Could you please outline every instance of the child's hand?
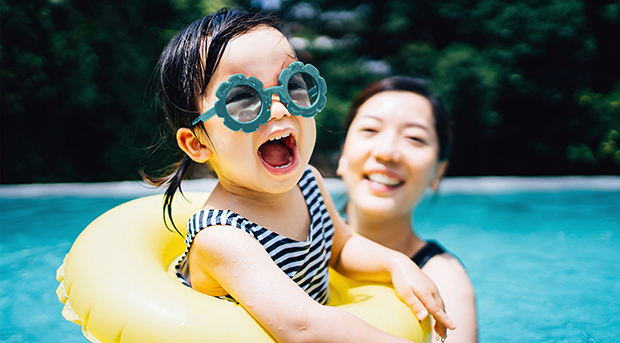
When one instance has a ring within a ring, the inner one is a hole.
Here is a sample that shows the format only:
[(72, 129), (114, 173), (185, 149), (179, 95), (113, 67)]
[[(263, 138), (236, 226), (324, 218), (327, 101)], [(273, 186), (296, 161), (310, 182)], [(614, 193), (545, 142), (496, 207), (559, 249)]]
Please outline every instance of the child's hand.
[(436, 319), (435, 330), (440, 336), (445, 338), (447, 334), (447, 328), (452, 330), (456, 329), (456, 325), (447, 315), (445, 311), (445, 306), (436, 286), (414, 263), (409, 260), (408, 261), (399, 263), (394, 267), (391, 273), (392, 282), (398, 296), (414, 313), (419, 320), (425, 319), (429, 312)]

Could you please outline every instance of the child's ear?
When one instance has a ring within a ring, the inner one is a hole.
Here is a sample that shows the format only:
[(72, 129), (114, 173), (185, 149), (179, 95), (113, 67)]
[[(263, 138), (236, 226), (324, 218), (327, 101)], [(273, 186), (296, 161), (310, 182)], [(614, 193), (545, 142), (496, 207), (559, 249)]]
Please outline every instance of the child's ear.
[(446, 172), (449, 165), (449, 164), (448, 160), (443, 160), (445, 161), (440, 162), (437, 168), (435, 176), (432, 181), (431, 180), (430, 187), (435, 191), (439, 190), (438, 189), (440, 180), (442, 179)]
[(177, 132), (177, 143), (180, 148), (193, 160), (198, 163), (204, 163), (210, 158), (212, 153), (210, 149), (205, 145), (200, 142), (200, 141), (189, 128), (180, 128)]

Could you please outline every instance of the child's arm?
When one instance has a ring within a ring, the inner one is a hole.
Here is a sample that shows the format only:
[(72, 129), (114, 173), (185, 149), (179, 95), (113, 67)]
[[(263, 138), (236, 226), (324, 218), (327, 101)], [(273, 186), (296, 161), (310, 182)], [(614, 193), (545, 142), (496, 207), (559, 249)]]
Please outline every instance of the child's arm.
[[(198, 290), (214, 295), (220, 285), (230, 294), (279, 342), (408, 342), (410, 341), (383, 332), (342, 309), (321, 305), (312, 299), (284, 273), (275, 264), (261, 245), (253, 238), (239, 229), (226, 226), (215, 226), (199, 232), (194, 241), (191, 251), (192, 284)], [(209, 284), (215, 287), (209, 292)]]
[(415, 264), (410, 258), (399, 252), (387, 248), (360, 236), (353, 236), (349, 228), (336, 209), (320, 174), (314, 168), (312, 169), (335, 227), (331, 266), (344, 276), (359, 280), (383, 282), (391, 282), (400, 298), (415, 314), (420, 320), (424, 319), (429, 312), (435, 317), (436, 321), (435, 329), (442, 337), (446, 337), (446, 327), (455, 330), (456, 326), (446, 315), (443, 302), (434, 283)]
[(333, 266), (342, 275), (359, 280), (383, 282), (391, 282), (399, 298), (413, 311), (417, 318), (421, 320), (425, 318), (430, 311), (436, 320), (435, 331), (446, 338), (446, 328), (455, 329), (455, 325), (445, 312), (443, 301), (434, 283), (404, 254), (384, 247), (361, 236), (352, 236), (347, 240)]

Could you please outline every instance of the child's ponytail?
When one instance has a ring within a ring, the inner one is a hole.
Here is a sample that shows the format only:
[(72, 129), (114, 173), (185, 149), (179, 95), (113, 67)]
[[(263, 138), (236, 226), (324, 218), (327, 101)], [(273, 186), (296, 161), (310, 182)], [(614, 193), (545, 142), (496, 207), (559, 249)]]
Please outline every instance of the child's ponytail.
[(181, 181), (186, 178), (192, 162), (191, 158), (185, 154), (180, 162), (172, 164), (169, 168), (170, 172), (166, 175), (162, 177), (153, 177), (148, 175), (142, 171), (140, 173), (144, 181), (151, 185), (156, 187), (167, 186), (164, 196), (163, 207), (163, 218), (165, 226), (171, 231), (172, 231), (168, 225), (167, 218), (169, 219), (175, 231), (182, 236), (181, 232), (179, 231), (174, 222), (172, 215), (172, 202), (177, 190), (183, 195), (181, 187)]

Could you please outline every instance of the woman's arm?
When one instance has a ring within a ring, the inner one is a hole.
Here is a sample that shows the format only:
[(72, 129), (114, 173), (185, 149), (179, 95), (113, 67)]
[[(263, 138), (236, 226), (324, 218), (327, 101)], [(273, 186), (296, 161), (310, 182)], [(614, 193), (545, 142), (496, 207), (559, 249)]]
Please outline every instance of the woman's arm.
[(261, 245), (253, 238), (241, 230), (225, 226), (215, 226), (199, 232), (194, 241), (190, 254), (192, 284), (212, 284), (216, 282), (235, 298), (244, 309), (253, 317), (279, 342), (407, 342), (409, 341), (381, 331), (342, 309), (321, 305), (310, 297), (283, 272), (275, 264)]
[(351, 231), (338, 212), (320, 174), (313, 168), (313, 172), (324, 198), (325, 204), (334, 224), (335, 232), (330, 265), (344, 276), (359, 280), (383, 282), (391, 282), (400, 298), (414, 313), (418, 319), (423, 320), (429, 312), (437, 319), (435, 329), (442, 337), (446, 337), (446, 328), (455, 329), (456, 325), (446, 315), (443, 302), (435, 285), (407, 256), (401, 253), (387, 248), (360, 236), (353, 236)]
[(459, 327), (450, 333), (446, 341), (448, 343), (454, 342), (465, 343), (478, 343), (478, 331), (476, 307), (475, 292), (467, 272), (458, 259), (448, 253), (444, 253), (431, 258), (421, 270), (432, 279), (440, 291), (446, 307), (446, 311), (450, 314), (450, 317), (459, 323)]

